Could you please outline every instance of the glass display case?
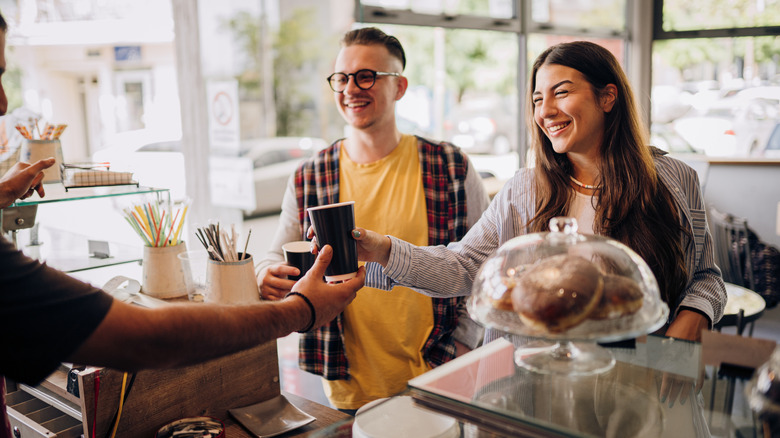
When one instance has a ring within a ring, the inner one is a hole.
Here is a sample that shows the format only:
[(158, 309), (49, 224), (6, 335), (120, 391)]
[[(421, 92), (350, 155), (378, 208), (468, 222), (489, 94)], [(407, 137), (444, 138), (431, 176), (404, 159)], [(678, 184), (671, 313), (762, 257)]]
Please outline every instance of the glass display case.
[[(368, 428), (358, 423), (394, 416), (383, 434), (372, 435), (373, 438), (391, 437), (411, 420), (395, 413), (391, 400), (409, 396), (417, 408), (457, 420), (463, 437), (510, 437), (521, 436), (544, 437), (713, 437), (761, 436), (762, 426), (747, 406), (744, 398), (737, 394), (739, 401), (732, 412), (723, 412), (721, 403), (709, 404), (714, 371), (703, 358), (724, 346), (717, 341), (708, 345), (649, 334), (625, 343), (604, 345), (615, 358), (615, 365), (605, 373), (578, 375), (533, 372), (515, 363), (514, 353), (524, 338), (516, 336), (498, 339), (453, 360), (409, 381), (407, 390), (397, 396), (372, 404), (369, 409), (358, 411), (357, 417), (318, 431), (311, 437), (322, 438), (359, 436), (354, 430)], [(740, 350), (731, 348), (724, 357), (743, 354)], [(420, 438), (438, 436), (420, 434)], [(744, 347), (754, 350), (755, 344)]]

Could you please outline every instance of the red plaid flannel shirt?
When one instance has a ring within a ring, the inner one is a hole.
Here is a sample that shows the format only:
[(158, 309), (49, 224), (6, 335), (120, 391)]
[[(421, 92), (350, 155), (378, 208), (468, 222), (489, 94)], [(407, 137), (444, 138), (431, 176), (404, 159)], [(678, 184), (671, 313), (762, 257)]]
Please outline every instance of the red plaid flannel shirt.
[[(467, 159), (459, 149), (448, 143), (435, 143), (417, 136), (417, 140), (427, 211), (429, 245), (442, 245), (461, 239), (468, 229), (465, 183), (467, 168)], [(310, 160), (306, 161), (295, 173), (295, 182), (302, 236), (311, 224), (305, 210), (309, 207), (339, 202), (339, 153), (343, 140), (339, 140)], [(323, 376), (327, 380), (349, 380), (349, 370), (344, 348), (342, 319), (340, 315), (330, 323), (300, 336), (299, 347), (299, 365), (302, 370)], [(464, 297), (454, 298), (433, 298), (434, 327), (423, 348), (423, 357), (434, 367), (454, 358), (455, 350), (452, 334), (458, 324), (457, 305)]]

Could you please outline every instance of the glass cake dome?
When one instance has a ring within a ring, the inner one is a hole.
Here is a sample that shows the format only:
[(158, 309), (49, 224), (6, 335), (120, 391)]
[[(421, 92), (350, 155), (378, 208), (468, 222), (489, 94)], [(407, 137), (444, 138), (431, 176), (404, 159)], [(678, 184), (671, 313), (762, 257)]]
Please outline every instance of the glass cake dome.
[(560, 217), (550, 220), (550, 231), (519, 236), (506, 242), (482, 266), (476, 276), (468, 306), (471, 317), (487, 327), (541, 341), (524, 344), (514, 356), (518, 365), (543, 373), (588, 374), (605, 371), (614, 364), (611, 354), (597, 345), (595, 341), (610, 342), (633, 338), (656, 330), (665, 324), (670, 309), (661, 299), (657, 282), (646, 262), (630, 248), (611, 238), (577, 233), (577, 219)]

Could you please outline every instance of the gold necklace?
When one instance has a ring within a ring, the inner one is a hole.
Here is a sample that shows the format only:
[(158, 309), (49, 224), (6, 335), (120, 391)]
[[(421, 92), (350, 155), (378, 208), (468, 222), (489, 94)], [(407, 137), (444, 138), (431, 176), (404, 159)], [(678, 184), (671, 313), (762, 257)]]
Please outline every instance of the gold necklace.
[(601, 189), (600, 185), (598, 186), (591, 185), (585, 184), (581, 182), (571, 175), (568, 175), (572, 182), (573, 182), (577, 185), (585, 189), (594, 190), (599, 190)]

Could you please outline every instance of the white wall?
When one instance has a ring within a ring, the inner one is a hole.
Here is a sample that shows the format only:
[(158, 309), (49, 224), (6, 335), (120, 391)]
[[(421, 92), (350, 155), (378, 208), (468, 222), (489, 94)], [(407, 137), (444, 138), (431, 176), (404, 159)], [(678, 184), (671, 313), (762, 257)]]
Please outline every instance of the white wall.
[(778, 216), (778, 206), (780, 202), (780, 161), (768, 162), (747, 162), (711, 161), (705, 170), (707, 176), (704, 185), (704, 195), (707, 208), (715, 208), (722, 212), (746, 218), (750, 228), (754, 230), (762, 241), (780, 247), (780, 237), (777, 232)]

